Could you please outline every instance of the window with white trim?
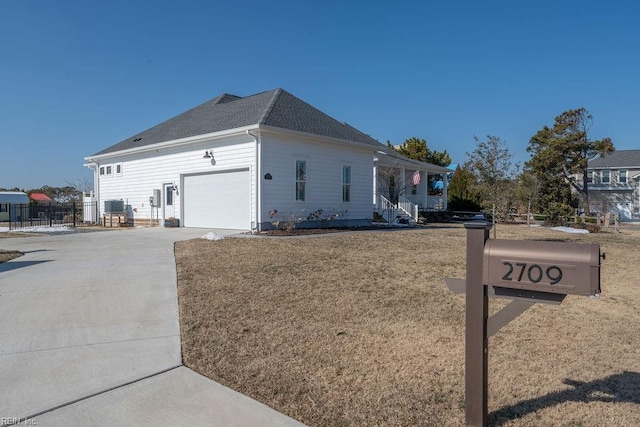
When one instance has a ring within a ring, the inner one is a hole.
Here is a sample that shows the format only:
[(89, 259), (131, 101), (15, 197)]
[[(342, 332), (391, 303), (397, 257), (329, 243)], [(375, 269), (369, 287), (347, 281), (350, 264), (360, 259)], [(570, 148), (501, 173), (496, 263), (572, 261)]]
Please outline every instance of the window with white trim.
[(350, 193), (351, 195), (351, 166), (343, 166), (342, 171), (342, 202), (350, 202), (351, 200)]
[(101, 166), (99, 170), (99, 174), (102, 175), (106, 174), (105, 173), (105, 167), (103, 166)]
[(306, 201), (306, 161), (296, 160), (296, 170), (295, 193), (296, 201)]
[(115, 165), (115, 172), (116, 176), (121, 176), (122, 174), (122, 164), (120, 163), (116, 164)]
[(593, 180), (594, 175), (593, 171), (587, 171), (587, 183), (591, 184), (591, 183), (595, 182)]
[(603, 170), (601, 173), (601, 183), (604, 184), (609, 184), (610, 182), (610, 171), (608, 170)]
[(622, 184), (626, 184), (627, 182), (628, 175), (628, 171), (626, 170), (620, 170), (618, 173), (618, 182)]

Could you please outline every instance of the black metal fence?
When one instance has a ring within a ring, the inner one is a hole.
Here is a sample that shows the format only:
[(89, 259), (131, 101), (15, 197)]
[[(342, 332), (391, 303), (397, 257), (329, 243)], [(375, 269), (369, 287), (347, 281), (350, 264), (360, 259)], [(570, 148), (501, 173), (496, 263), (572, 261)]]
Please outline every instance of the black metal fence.
[(48, 227), (61, 226), (74, 227), (94, 225), (99, 224), (99, 218), (97, 217), (98, 207), (97, 202), (79, 203), (73, 203), (67, 204), (47, 204), (43, 205), (33, 204), (10, 204), (8, 209), (9, 217), (9, 229), (12, 230), (35, 227)]

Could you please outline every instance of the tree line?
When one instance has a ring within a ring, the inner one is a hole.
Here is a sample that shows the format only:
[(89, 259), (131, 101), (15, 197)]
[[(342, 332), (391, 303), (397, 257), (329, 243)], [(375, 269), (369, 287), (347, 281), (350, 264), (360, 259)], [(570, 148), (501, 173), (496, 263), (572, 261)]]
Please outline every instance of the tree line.
[(82, 203), (83, 199), (83, 192), (91, 191), (92, 186), (86, 179), (75, 183), (68, 182), (66, 186), (58, 187), (45, 185), (39, 188), (26, 190), (23, 188), (0, 188), (0, 191), (10, 191), (23, 192), (29, 195), (33, 193), (43, 193), (52, 199), (53, 203), (61, 204), (76, 203)]
[[(594, 118), (584, 107), (566, 111), (556, 117), (552, 126), (544, 126), (530, 139), (527, 149), (531, 158), (522, 165), (513, 162), (513, 155), (506, 142), (497, 136), (487, 135), (485, 140), (475, 136), (476, 147), (474, 151), (466, 153), (466, 161), (457, 166), (448, 186), (448, 206), (452, 210), (491, 212), (497, 221), (504, 221), (510, 213), (537, 213), (545, 215), (547, 223), (559, 224), (578, 209), (589, 215), (589, 192), (587, 176), (588, 161), (598, 156), (605, 156), (616, 150), (610, 138), (594, 140), (588, 136)], [(398, 147), (394, 147), (398, 152), (410, 158), (442, 166), (449, 166), (451, 160), (448, 153), (429, 149), (425, 139), (411, 138)], [(387, 146), (393, 147), (388, 141)]]

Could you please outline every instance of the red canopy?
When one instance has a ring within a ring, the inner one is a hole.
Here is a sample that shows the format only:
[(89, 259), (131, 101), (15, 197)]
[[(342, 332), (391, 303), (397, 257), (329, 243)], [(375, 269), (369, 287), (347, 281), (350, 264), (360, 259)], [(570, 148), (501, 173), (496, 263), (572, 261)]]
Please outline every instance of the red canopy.
[(31, 200), (38, 202), (46, 202), (51, 203), (52, 199), (45, 194), (41, 193), (31, 193), (29, 196)]

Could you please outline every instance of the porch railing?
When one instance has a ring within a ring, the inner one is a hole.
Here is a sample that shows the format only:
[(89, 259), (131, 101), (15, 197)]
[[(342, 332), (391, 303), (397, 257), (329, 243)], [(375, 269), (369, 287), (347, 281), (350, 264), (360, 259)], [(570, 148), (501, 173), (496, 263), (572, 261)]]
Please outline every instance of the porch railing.
[(375, 207), (376, 211), (382, 212), (389, 216), (387, 219), (391, 221), (390, 217), (391, 218), (395, 217), (395, 212), (399, 209), (412, 218), (416, 221), (418, 220), (419, 206), (407, 198), (400, 195), (397, 205), (381, 195), (378, 195), (377, 200)]
[(389, 200), (383, 196), (378, 194), (376, 200), (374, 207), (374, 211), (381, 213), (383, 218), (390, 222), (395, 215), (396, 205)]
[(413, 202), (404, 196), (400, 196), (398, 202), (398, 208), (402, 210), (412, 217), (416, 222), (418, 219), (418, 205), (413, 203)]
[(418, 205), (419, 210), (436, 211), (444, 210), (444, 196), (426, 195), (419, 196), (413, 195), (409, 195), (405, 197), (413, 203), (413, 204)]
[(392, 210), (390, 209), (395, 209), (395, 204), (394, 204), (389, 200), (383, 196), (379, 195), (378, 198), (379, 196), (378, 208), (383, 211)]

